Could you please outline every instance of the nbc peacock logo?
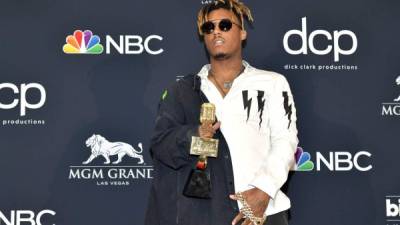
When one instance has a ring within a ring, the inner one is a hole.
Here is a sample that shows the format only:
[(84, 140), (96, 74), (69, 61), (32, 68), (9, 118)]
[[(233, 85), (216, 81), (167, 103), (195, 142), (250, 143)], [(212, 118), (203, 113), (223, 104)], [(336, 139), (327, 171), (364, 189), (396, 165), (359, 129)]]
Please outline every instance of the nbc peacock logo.
[(92, 31), (88, 30), (83, 31), (79, 30), (75, 30), (73, 34), (74, 35), (68, 35), (66, 38), (66, 43), (63, 47), (63, 52), (67, 54), (100, 54), (102, 53), (104, 49), (102, 45), (100, 43), (100, 37), (96, 35), (93, 35)]
[(310, 171), (314, 169), (314, 164), (311, 160), (311, 155), (307, 152), (304, 151), (302, 147), (297, 147), (297, 150), (295, 154), (296, 164), (296, 171)]

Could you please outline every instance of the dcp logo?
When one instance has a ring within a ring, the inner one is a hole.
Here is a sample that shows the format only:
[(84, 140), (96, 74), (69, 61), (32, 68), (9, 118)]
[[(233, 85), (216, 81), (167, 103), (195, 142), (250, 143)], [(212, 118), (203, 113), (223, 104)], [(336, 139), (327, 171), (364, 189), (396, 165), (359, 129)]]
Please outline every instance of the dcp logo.
[[(0, 83), (0, 95), (1, 97), (3, 91), (4, 93), (7, 89), (12, 91), (16, 95), (12, 100), (11, 98), (11, 103), (7, 102), (0, 102), (0, 109), (12, 109), (18, 106), (19, 106), (20, 110), (20, 115), (25, 117), (26, 113), (26, 109), (36, 109), (41, 108), (44, 104), (46, 100), (46, 92), (44, 88), (41, 84), (35, 83), (31, 83), (27, 84), (23, 83), (19, 87), (14, 84), (10, 83)], [(28, 103), (27, 96), (29, 92), (30, 94), (30, 91), (37, 89), (40, 93), (40, 97), (39, 101), (35, 103), (29, 102)]]
[[(333, 35), (325, 30), (316, 30), (310, 33), (307, 38), (307, 21), (306, 17), (302, 17), (302, 30), (291, 30), (285, 33), (283, 41), (284, 48), (286, 52), (292, 55), (297, 55), (301, 54), (308, 55), (308, 49), (313, 53), (319, 55), (325, 55), (331, 53), (333, 50), (334, 61), (338, 63), (340, 55), (351, 55), (356, 51), (358, 44), (357, 38), (354, 32), (347, 30), (343, 30), (339, 31), (337, 30), (333, 31)], [(325, 49), (316, 49), (314, 39), (318, 36), (322, 36), (333, 43), (327, 45)], [(301, 39), (301, 49), (292, 49), (289, 45), (289, 38), (294, 35), (298, 35)], [(346, 36), (350, 37), (352, 41), (352, 45), (350, 49), (341, 49), (340, 42), (341, 38)]]

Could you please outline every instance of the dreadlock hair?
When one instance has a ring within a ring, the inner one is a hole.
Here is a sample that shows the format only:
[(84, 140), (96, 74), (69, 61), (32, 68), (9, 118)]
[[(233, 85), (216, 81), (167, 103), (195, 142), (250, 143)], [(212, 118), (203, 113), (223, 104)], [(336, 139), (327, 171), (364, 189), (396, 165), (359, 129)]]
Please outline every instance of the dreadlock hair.
[(220, 8), (225, 9), (232, 11), (239, 20), (241, 25), (241, 29), (244, 30), (244, 19), (245, 19), (249, 22), (253, 22), (254, 20), (251, 13), (250, 9), (243, 3), (238, 0), (214, 0), (214, 2), (208, 4), (202, 7), (198, 13), (197, 20), (197, 25), (199, 34), (202, 39), (204, 35), (201, 29), (202, 24), (207, 21), (208, 14), (212, 11)]

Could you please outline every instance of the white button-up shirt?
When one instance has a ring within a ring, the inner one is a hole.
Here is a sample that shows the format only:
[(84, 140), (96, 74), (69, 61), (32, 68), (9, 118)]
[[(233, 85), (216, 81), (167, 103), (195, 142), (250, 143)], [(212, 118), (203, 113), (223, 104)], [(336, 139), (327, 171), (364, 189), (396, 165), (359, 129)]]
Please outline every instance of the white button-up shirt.
[(235, 191), (244, 191), (256, 187), (267, 193), (271, 198), (265, 214), (270, 215), (290, 208), (290, 200), (280, 189), (287, 179), (289, 170), (294, 165), (294, 155), (298, 144), (296, 122), (296, 111), (292, 95), (287, 81), (284, 76), (274, 72), (258, 69), (251, 66), (243, 59), (244, 70), (242, 74), (235, 79), (230, 90), (224, 98), (217, 88), (208, 78), (208, 72), (211, 64), (204, 65), (198, 74), (201, 79), (201, 89), (211, 103), (215, 104), (217, 118), (221, 123), (221, 130), (229, 147), (233, 170)]

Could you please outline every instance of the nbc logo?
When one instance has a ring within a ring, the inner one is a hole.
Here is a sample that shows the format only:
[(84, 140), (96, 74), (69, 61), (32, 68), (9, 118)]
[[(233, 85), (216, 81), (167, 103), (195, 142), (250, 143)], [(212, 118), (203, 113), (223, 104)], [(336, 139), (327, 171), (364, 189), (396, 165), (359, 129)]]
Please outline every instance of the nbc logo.
[(154, 34), (149, 36), (145, 37), (138, 35), (119, 35), (119, 37), (113, 37), (110, 35), (105, 35), (104, 39), (105, 41), (105, 48), (100, 42), (100, 37), (97, 35), (93, 35), (92, 31), (88, 30), (83, 31), (81, 30), (76, 30), (72, 35), (68, 35), (66, 39), (66, 43), (63, 47), (63, 53), (75, 55), (79, 54), (100, 55), (105, 49), (105, 54), (135, 55), (146, 53), (153, 55), (157, 55), (163, 53), (164, 49), (159, 47), (160, 43), (156, 43), (163, 40), (163, 37)]
[(63, 47), (63, 49), (64, 53), (69, 54), (101, 54), (103, 51), (103, 47), (100, 43), (100, 39), (98, 35), (93, 35), (92, 31), (88, 30), (83, 31), (79, 30), (77, 30), (72, 34), (74, 35), (68, 35), (66, 38), (66, 43)]
[[(4, 224), (2, 223), (3, 221), (5, 225), (38, 225), (50, 224), (48, 220), (54, 220), (56, 213), (55, 211), (47, 209), (37, 212), (30, 210), (12, 210), (10, 211), (0, 210), (0, 224)], [(41, 218), (45, 216), (45, 219)], [(44, 224), (43, 221), (47, 221)], [(55, 225), (55, 223), (52, 224)]]
[[(315, 153), (316, 171), (321, 171), (322, 167), (330, 171), (349, 171), (354, 169), (363, 172), (368, 171), (372, 169), (372, 164), (366, 160), (371, 159), (372, 153), (365, 151), (354, 152), (356, 153), (342, 151), (328, 152), (328, 157), (326, 152), (324, 153), (316, 151)], [(314, 162), (311, 161), (311, 157), (310, 153), (304, 151), (302, 147), (298, 147), (296, 152), (294, 156), (296, 162), (291, 170), (298, 171), (310, 171), (314, 170)]]
[(311, 155), (307, 152), (304, 151), (302, 147), (297, 147), (297, 150), (295, 154), (296, 164), (295, 170), (298, 171), (310, 171), (314, 169), (314, 163), (309, 159), (311, 159)]

